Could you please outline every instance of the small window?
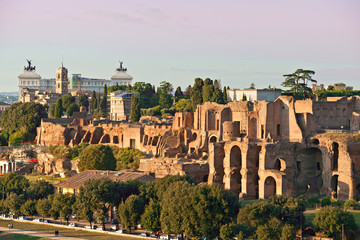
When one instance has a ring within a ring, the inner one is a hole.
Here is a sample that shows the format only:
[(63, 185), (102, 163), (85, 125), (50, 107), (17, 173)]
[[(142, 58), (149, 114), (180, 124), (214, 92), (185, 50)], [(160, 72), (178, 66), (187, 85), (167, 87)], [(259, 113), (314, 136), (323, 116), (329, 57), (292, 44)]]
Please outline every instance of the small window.
[(317, 162), (317, 170), (321, 170), (320, 166), (320, 162)]
[(281, 133), (280, 124), (277, 124), (277, 136), (280, 136)]

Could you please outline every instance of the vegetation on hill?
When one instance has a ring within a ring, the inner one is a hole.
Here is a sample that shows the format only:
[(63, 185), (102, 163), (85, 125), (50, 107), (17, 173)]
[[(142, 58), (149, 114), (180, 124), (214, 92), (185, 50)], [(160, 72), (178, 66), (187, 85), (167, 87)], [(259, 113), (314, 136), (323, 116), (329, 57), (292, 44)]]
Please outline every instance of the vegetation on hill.
[(43, 105), (35, 103), (15, 103), (3, 112), (0, 121), (0, 126), (3, 130), (1, 134), (4, 137), (2, 138), (4, 141), (4, 138), (12, 144), (18, 144), (27, 141), (31, 141), (35, 139), (36, 135), (36, 129), (41, 123), (41, 118), (47, 117), (46, 109)]
[(78, 163), (78, 167), (80, 171), (89, 170), (115, 170), (116, 168), (116, 160), (110, 147), (109, 146), (101, 145), (88, 145), (82, 152), (80, 156), (80, 160)]
[(337, 97), (348, 96), (352, 96), (356, 95), (360, 96), (360, 90), (315, 90), (313, 93), (318, 95), (320, 100), (326, 100), (327, 97)]
[(312, 92), (311, 88), (308, 87), (308, 82), (312, 82), (316, 83), (317, 81), (311, 78), (315, 73), (314, 71), (310, 70), (297, 69), (294, 73), (282, 75), (285, 77), (285, 81), (282, 84), (283, 87), (288, 87), (291, 89), (287, 91), (286, 90), (286, 94), (292, 95), (295, 99), (302, 99), (311, 98), (312, 96)]

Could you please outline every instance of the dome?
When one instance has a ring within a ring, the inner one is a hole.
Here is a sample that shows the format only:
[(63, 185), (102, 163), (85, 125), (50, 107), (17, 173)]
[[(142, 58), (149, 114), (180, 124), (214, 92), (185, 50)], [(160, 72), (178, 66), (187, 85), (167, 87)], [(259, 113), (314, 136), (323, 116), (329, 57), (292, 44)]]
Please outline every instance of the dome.
[(109, 79), (114, 80), (131, 80), (134, 78), (128, 74), (124, 71), (116, 71), (116, 73)]
[(41, 77), (40, 75), (33, 71), (23, 71), (25, 72), (21, 74), (17, 77), (19, 78), (34, 79), (40, 79)]

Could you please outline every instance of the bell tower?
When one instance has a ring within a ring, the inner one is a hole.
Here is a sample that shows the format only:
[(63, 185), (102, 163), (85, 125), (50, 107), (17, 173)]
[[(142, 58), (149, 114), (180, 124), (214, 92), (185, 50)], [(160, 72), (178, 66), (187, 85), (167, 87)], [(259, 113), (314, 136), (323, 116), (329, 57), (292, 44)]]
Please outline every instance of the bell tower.
[(62, 95), (68, 93), (68, 71), (64, 66), (63, 68), (63, 64), (58, 68), (56, 72), (56, 93), (58, 93)]

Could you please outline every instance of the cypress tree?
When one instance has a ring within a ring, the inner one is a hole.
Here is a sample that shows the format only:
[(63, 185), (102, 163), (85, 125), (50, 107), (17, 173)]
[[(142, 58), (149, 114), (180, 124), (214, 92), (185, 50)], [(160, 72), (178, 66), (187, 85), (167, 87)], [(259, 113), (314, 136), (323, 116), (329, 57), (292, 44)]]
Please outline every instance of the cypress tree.
[(104, 88), (104, 90), (103, 97), (100, 104), (100, 109), (101, 107), (102, 112), (106, 113), (107, 111), (107, 86), (105, 83)]
[(204, 85), (202, 91), (203, 104), (205, 102), (212, 101), (214, 91), (214, 87), (213, 82), (211, 79), (207, 78), (206, 80), (205, 78)]
[(227, 103), (227, 99), (228, 99), (227, 95), (227, 91), (225, 86), (224, 85), (223, 92), (223, 97), (224, 103)]
[(57, 102), (56, 102), (54, 114), (54, 118), (61, 118), (63, 111), (62, 103), (62, 99), (60, 98), (58, 98)]
[(137, 96), (133, 95), (132, 94), (131, 101), (131, 113), (130, 117), (132, 122), (138, 122), (140, 118), (140, 104), (138, 99)]
[(204, 84), (202, 79), (200, 78), (196, 78), (195, 81), (195, 83), (192, 89), (191, 90), (191, 98), (194, 112), (198, 104), (202, 104), (203, 103), (202, 94), (203, 86)]
[(96, 93), (94, 90), (91, 97), (90, 109), (91, 107), (91, 113), (95, 113), (94, 112), (97, 108), (97, 100)]

